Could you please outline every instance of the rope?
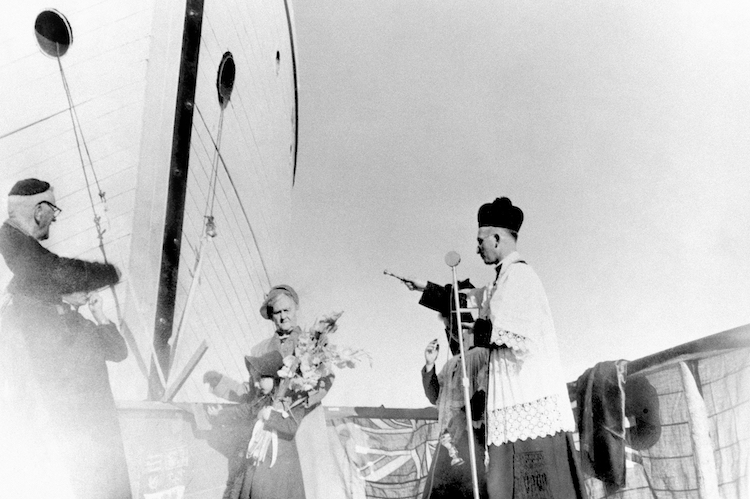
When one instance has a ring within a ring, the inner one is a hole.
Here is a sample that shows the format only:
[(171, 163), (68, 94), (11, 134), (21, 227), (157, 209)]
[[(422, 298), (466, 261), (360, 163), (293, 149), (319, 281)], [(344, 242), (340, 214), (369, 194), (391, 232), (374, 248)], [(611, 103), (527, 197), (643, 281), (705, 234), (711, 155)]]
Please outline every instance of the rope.
[(0, 135), (0, 140), (13, 135), (27, 129), (37, 125), (41, 123), (57, 116), (66, 112), (66, 109), (61, 109), (63, 110), (58, 111), (31, 123), (29, 123), (7, 133)]
[[(69, 84), (62, 65), (59, 55), (57, 59), (63, 85), (68, 103), (68, 109), (70, 114), (78, 152), (79, 158), (80, 159), (88, 196), (93, 214), (93, 219), (97, 232), (97, 237), (99, 241), (99, 248), (103, 256), (105, 263), (109, 263), (104, 244), (104, 234), (107, 230), (102, 228), (101, 221), (101, 216), (97, 213), (93, 195), (91, 191), (91, 183), (87, 172), (82, 150), (81, 145), (82, 144), (87, 157), (100, 200), (105, 206), (106, 213), (106, 197), (105, 193), (102, 189), (86, 142), (76, 108), (74, 104)], [(115, 307), (119, 325), (123, 323), (123, 317), (118, 297), (115, 291), (114, 285), (109, 285), (114, 299)]]
[[(227, 165), (220, 152), (218, 144), (211, 134), (208, 126), (198, 106), (196, 104), (195, 108), (208, 133), (208, 135), (212, 142), (216, 155), (221, 163), (235, 195), (251, 234), (256, 248), (260, 249), (259, 243), (247, 212), (245, 208), (241, 197), (230, 173)], [(261, 252), (258, 250), (258, 255), (269, 286), (271, 281), (269, 273)]]
[(169, 365), (171, 369), (176, 355), (176, 348), (180, 337), (187, 323), (187, 315), (195, 295), (197, 284), (200, 278), (205, 251), (205, 242), (210, 238), (216, 237), (217, 233), (213, 213), (216, 197), (216, 189), (218, 177), (218, 169), (219, 147), (221, 140), (223, 128), (224, 114), (224, 108), (221, 108), (220, 112), (218, 129), (217, 134), (217, 144), (212, 161), (211, 173), (209, 179), (209, 186), (204, 213), (204, 217), (205, 223), (203, 232), (199, 240), (198, 250), (196, 253), (196, 260), (193, 269), (193, 273), (185, 304), (183, 308), (176, 332), (173, 336), (170, 351)]
[(217, 145), (214, 151), (212, 162), (211, 176), (209, 182), (209, 194), (206, 201), (206, 207), (204, 213), (204, 217), (207, 221), (206, 228), (206, 234), (212, 237), (215, 237), (215, 229), (213, 234), (209, 233), (209, 222), (213, 222), (213, 212), (215, 204), (216, 194), (216, 187), (218, 178), (219, 152), (222, 137), (224, 116), (224, 109), (222, 108), (220, 112), (216, 143)]
[[(98, 215), (96, 212), (93, 197), (91, 193), (90, 185), (81, 148), (81, 141), (85, 141), (79, 122), (77, 122), (77, 113), (73, 111), (75, 108), (70, 90), (70, 88), (61, 63), (61, 59), (58, 57), (57, 59), (64, 88), (68, 102), (68, 108), (72, 123), (73, 131), (75, 136), (77, 148), (87, 189), (87, 191), (94, 216), (94, 221), (99, 228)], [(88, 153), (88, 148), (86, 147), (87, 155)], [(81, 135), (79, 140), (79, 131)]]

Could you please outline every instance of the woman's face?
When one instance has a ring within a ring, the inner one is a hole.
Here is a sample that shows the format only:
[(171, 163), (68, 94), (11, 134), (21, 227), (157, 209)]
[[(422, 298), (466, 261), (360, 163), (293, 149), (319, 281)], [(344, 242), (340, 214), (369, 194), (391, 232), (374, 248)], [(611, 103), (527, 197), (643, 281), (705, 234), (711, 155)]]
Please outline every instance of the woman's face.
[(262, 377), (259, 383), (259, 387), (263, 394), (266, 395), (272, 391), (274, 387), (274, 378), (270, 377)]
[(271, 307), (271, 318), (276, 328), (276, 331), (284, 333), (289, 333), (297, 326), (297, 305), (292, 298), (283, 294), (277, 297)]

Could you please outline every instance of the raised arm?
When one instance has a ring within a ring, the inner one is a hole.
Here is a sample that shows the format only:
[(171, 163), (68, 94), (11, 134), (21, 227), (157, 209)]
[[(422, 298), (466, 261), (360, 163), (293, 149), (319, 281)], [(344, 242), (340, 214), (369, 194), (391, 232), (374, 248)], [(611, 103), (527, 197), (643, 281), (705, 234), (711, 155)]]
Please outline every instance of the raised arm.
[(438, 340), (436, 339), (427, 344), (425, 351), (425, 365), (422, 370), (422, 381), (425, 394), (431, 404), (436, 404), (440, 390), (439, 381), (435, 369), (435, 364), (439, 351), (439, 347)]
[(58, 296), (75, 292), (102, 288), (119, 282), (120, 273), (114, 265), (61, 257), (49, 251), (32, 238), (24, 234), (17, 229), (6, 224), (2, 228), (0, 239), (0, 248), (7, 265), (14, 275), (13, 283), (14, 291), (27, 295)]

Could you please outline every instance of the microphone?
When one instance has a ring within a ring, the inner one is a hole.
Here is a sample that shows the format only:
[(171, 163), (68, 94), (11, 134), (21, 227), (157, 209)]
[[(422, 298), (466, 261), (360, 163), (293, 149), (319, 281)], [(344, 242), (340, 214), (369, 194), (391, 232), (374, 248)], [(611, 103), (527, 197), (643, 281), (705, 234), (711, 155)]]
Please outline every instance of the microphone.
[(459, 254), (457, 252), (453, 251), (449, 251), (445, 256), (445, 263), (450, 267), (455, 267), (459, 264), (461, 259)]
[[(455, 323), (457, 327), (463, 390), (464, 406), (466, 413), (466, 430), (469, 435), (473, 434), (471, 398), (469, 392), (469, 380), (467, 372), (465, 347), (463, 341), (463, 332), (460, 317), (460, 301), (456, 273), (456, 267), (460, 262), (460, 255), (454, 251), (449, 251), (445, 256), (445, 263), (451, 268), (452, 274), (452, 291), (453, 309), (451, 312), (451, 318), (455, 314)], [(473, 495), (474, 499), (480, 499), (477, 476), (477, 467), (475, 451), (475, 443), (474, 438), (468, 438)]]

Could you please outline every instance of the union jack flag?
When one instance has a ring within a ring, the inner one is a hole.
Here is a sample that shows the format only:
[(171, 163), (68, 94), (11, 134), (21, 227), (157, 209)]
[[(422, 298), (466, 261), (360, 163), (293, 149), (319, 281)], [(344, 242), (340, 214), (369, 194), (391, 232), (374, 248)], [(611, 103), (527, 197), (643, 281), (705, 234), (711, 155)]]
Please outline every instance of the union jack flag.
[(437, 421), (421, 419), (388, 419), (356, 417), (329, 420), (328, 425), (334, 427), (349, 460), (363, 484), (365, 497), (372, 498), (405, 499), (421, 497), (439, 435)]

